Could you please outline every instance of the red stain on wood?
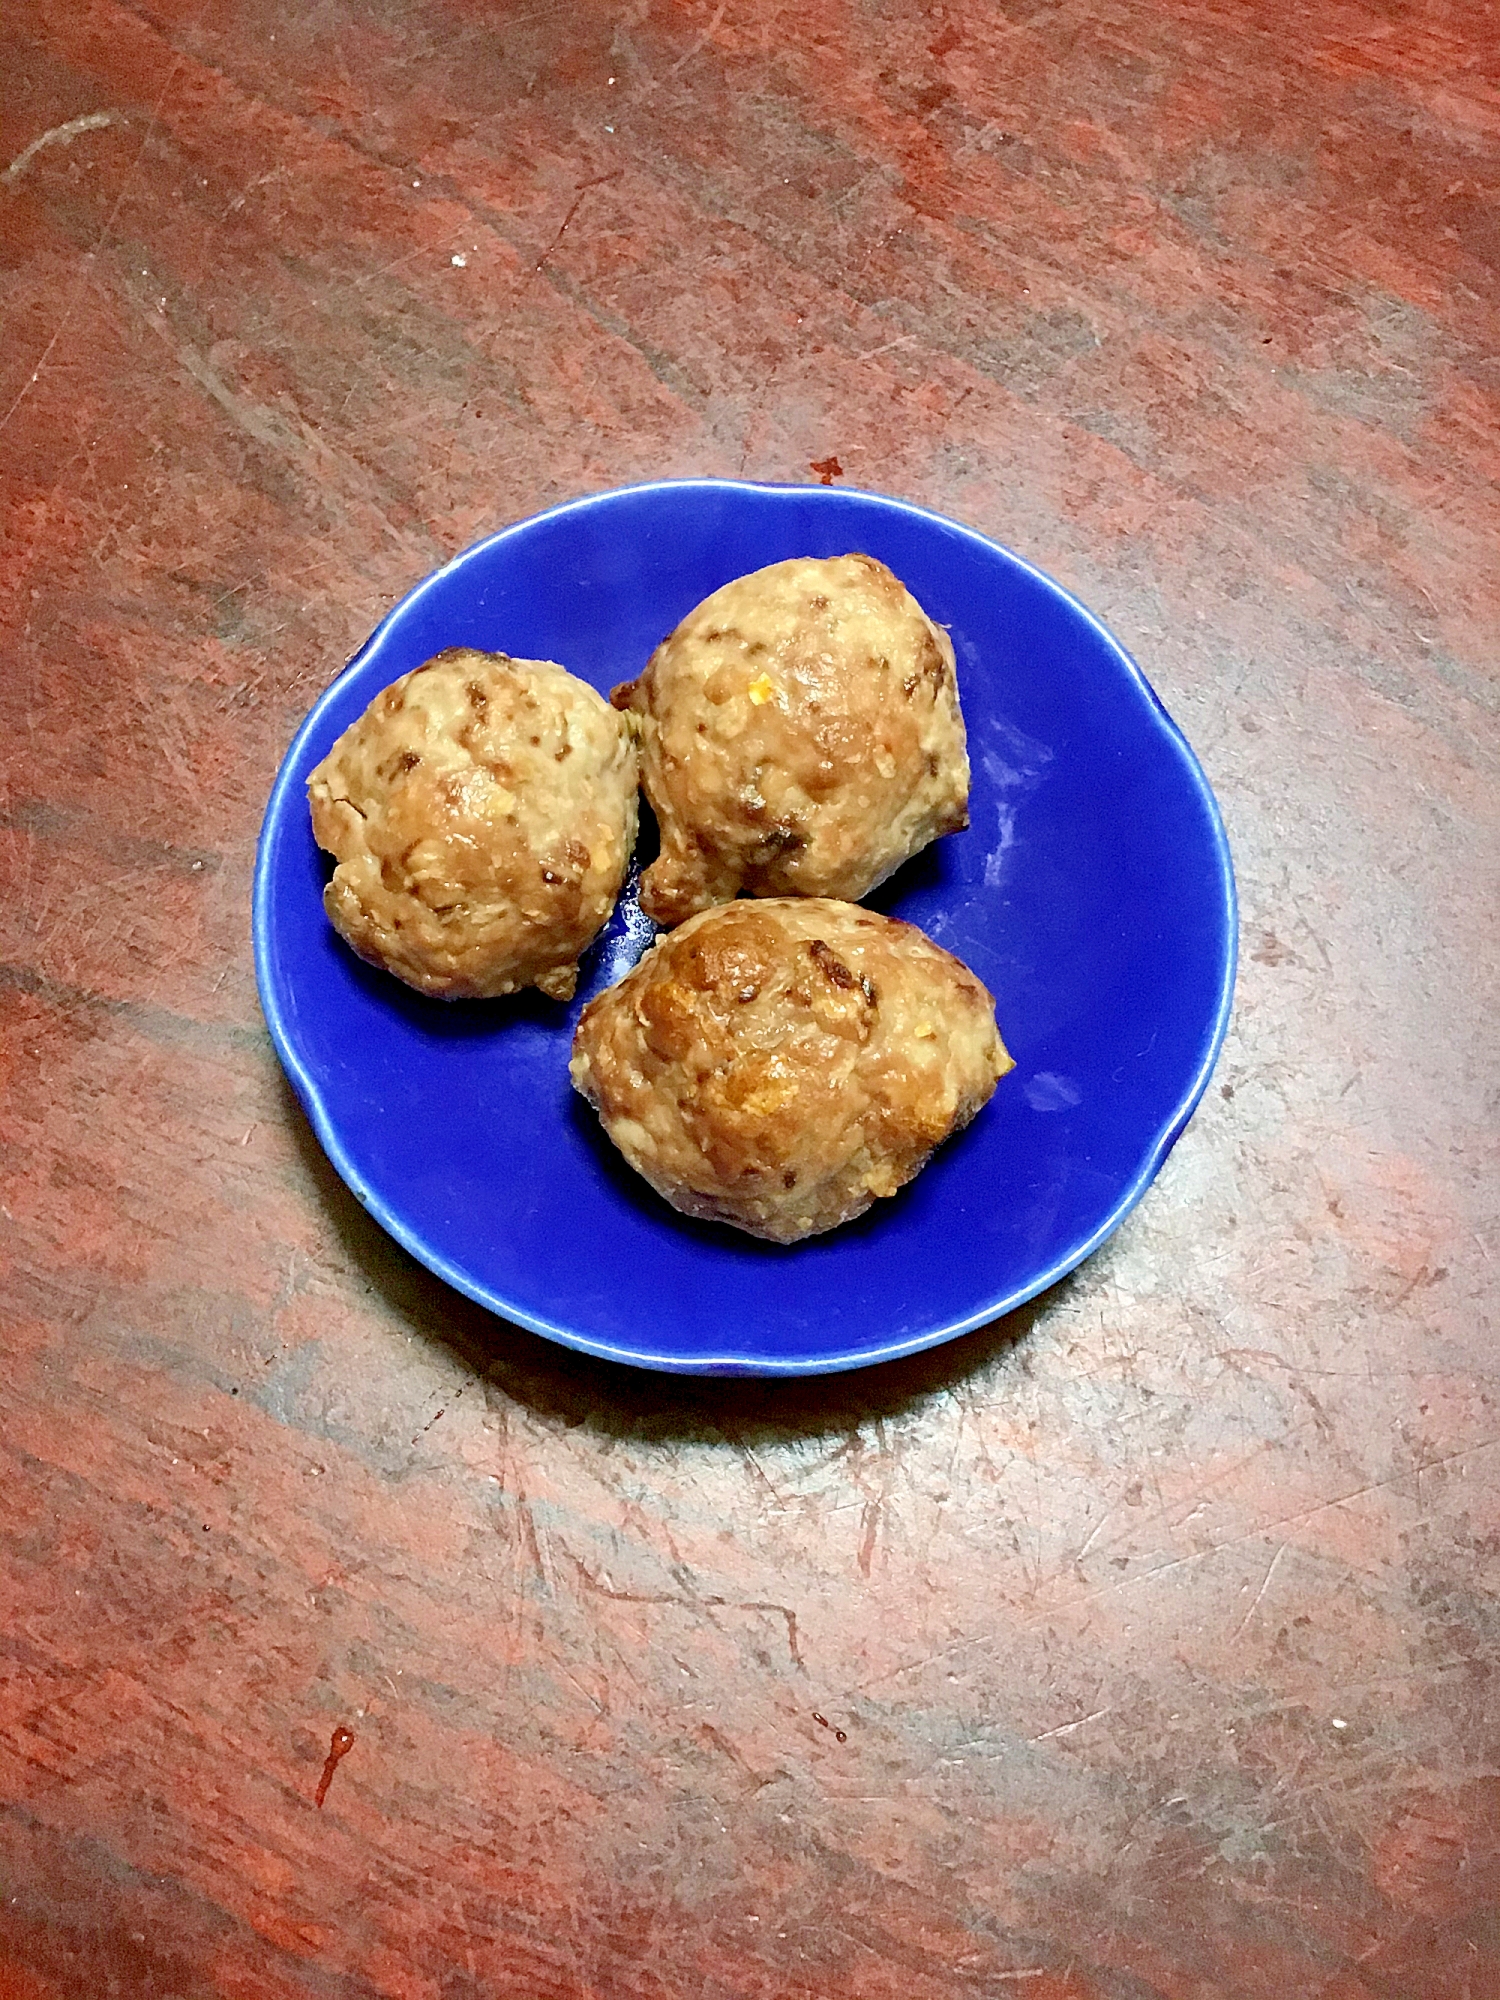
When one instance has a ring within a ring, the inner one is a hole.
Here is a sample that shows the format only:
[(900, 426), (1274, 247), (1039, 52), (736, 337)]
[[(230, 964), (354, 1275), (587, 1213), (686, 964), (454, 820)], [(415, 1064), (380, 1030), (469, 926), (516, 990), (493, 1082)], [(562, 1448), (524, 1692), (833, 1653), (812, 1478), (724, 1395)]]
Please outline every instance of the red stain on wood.
[(341, 1726), (333, 1731), (329, 1750), (315, 1794), (315, 1805), (322, 1809), (335, 1772), (340, 1761), (354, 1747), (355, 1735), (347, 1727)]

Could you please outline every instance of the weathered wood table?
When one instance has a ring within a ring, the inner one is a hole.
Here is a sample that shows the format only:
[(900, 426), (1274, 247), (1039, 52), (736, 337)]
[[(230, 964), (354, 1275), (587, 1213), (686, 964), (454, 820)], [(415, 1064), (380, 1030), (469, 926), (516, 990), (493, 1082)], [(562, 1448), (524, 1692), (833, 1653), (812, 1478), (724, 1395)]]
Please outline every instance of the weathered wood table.
[[(0, 1723), (0, 1991), (17, 1999), (868, 2000), (1493, 2000), (1500, 1991), (1500, 1399), (1496, 1121), (1500, 42), (1484, 0), (1416, 4), (761, 4), (11, 0), (0, 23), (0, 616), (0, 1061), (4, 1681)], [(481, 533), (562, 497), (642, 477), (707, 472), (809, 481), (832, 458), (845, 479), (960, 515), (1077, 589), (1138, 655), (1197, 746), (1226, 810), (1245, 904), (1239, 1010), (1212, 1092), (1155, 1190), (1113, 1243), (1032, 1312), (910, 1364), (796, 1388), (682, 1383), (588, 1364), (472, 1310), (382, 1238), (322, 1161), (262, 1031), (248, 954), (248, 875), (265, 792), (300, 713), (408, 584)]]

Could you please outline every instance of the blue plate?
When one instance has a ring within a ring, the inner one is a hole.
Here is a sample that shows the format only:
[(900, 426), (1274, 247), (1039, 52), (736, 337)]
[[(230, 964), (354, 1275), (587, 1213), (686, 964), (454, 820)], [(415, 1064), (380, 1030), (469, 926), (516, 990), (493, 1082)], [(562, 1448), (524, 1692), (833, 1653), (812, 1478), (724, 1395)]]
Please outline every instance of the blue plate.
[[(782, 1375), (847, 1369), (931, 1346), (998, 1317), (1053, 1283), (1098, 1246), (1142, 1196), (1204, 1091), (1227, 1026), (1236, 957), (1235, 889), (1223, 826), (1202, 770), (1138, 668), (1098, 622), (1057, 584), (980, 534), (911, 505), (849, 490), (684, 480), (600, 493), (502, 530), (421, 583), (394, 610), (307, 716), (274, 782), (258, 850), (253, 935), (262, 1004), (277, 1051), (333, 1164), (369, 1212), (430, 1270), (501, 1316), (582, 1351), (665, 1371)], [(987, 983), (1016, 1066), (981, 1116), (908, 1188), (852, 1225), (799, 1246), (777, 1247), (679, 1217), (622, 1163), (568, 1083), (567, 1057), (579, 1007), (631, 966), (653, 933), (629, 888), (566, 1008), (538, 997), (449, 1005), (425, 1000), (357, 961), (330, 929), (320, 899), (330, 865), (311, 839), (304, 781), (343, 729), (395, 678), (455, 643), (559, 661), (603, 690), (638, 673), (654, 645), (704, 596), (731, 578), (785, 557), (853, 551), (880, 557), (953, 634), (973, 769), (970, 828), (917, 857), (870, 901), (921, 926)]]

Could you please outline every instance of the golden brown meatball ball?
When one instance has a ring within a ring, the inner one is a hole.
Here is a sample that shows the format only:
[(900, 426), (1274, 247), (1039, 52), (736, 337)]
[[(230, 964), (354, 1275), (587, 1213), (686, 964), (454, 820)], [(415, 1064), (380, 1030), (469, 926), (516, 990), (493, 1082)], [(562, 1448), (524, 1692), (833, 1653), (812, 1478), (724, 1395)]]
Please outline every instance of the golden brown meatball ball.
[(914, 1178), (940, 1143), (975, 1116), (1012, 1063), (997, 1032), (991, 996), (967, 968), (912, 925), (826, 898), (743, 900), (699, 914), (657, 941), (632, 972), (585, 1007), (575, 1037), (570, 1074), (625, 1157), (668, 1202), (686, 1214), (728, 1223), (760, 1238), (786, 1243), (833, 1228)]
[(568, 999), (575, 990), (578, 957), (609, 918), (626, 873), (636, 834), (638, 757), (630, 726), (597, 692), (558, 665), (453, 647), (388, 687), (340, 738), (308, 781), (314, 836), (338, 861), (323, 900), (332, 924), (359, 955), (433, 998), (497, 997), (533, 985), (552, 998)]
[(657, 649), (639, 680), (616, 690), (613, 699), (644, 721), (643, 784), (661, 829), (661, 853), (642, 879), (641, 904), (648, 915), (667, 926), (737, 895), (822, 895), (857, 900), (937, 836), (966, 827), (969, 772), (951, 642), (888, 568), (868, 555), (786, 560), (730, 582), (703, 601)]

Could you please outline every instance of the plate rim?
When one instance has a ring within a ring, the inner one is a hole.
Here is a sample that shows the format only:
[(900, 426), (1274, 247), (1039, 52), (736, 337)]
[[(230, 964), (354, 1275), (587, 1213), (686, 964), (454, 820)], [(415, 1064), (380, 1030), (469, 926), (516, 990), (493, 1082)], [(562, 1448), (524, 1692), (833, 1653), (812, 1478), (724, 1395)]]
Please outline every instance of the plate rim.
[(433, 1249), (365, 1180), (343, 1144), (336, 1122), (297, 1052), (272, 974), (272, 869), (300, 751), (346, 684), (395, 621), (467, 562), (541, 524), (623, 497), (657, 493), (712, 492), (803, 498), (827, 489), (803, 483), (700, 477), (634, 482), (575, 497), (502, 526), (422, 577), (394, 603), (309, 708), (281, 758), (262, 819), (254, 864), (251, 919), (254, 964), (260, 1004), (274, 1049), (326, 1156), (350, 1191), (380, 1226), (427, 1270), (498, 1318), (590, 1356), (657, 1372), (724, 1377), (801, 1377), (845, 1372), (899, 1359), (945, 1343), (1005, 1317), (1058, 1282), (1095, 1252), (1138, 1206), (1198, 1107), (1219, 1057), (1232, 1013), (1239, 952), (1238, 893), (1222, 812), (1197, 756), (1135, 658), (1093, 612), (1054, 578), (990, 535), (920, 504), (850, 485), (830, 489), (942, 528), (1007, 559), (1082, 618), (1123, 665), (1205, 809), (1220, 892), (1225, 948), (1217, 1003), (1196, 1071), (1174, 1108), (1154, 1133), (1140, 1166), (1096, 1229), (1018, 1287), (941, 1326), (844, 1354), (788, 1357), (734, 1353), (685, 1357), (604, 1340), (507, 1300)]

